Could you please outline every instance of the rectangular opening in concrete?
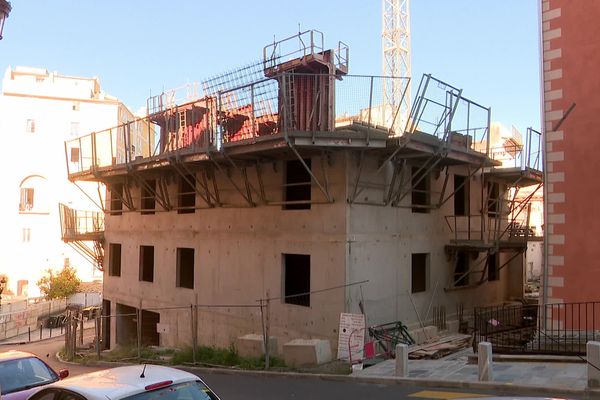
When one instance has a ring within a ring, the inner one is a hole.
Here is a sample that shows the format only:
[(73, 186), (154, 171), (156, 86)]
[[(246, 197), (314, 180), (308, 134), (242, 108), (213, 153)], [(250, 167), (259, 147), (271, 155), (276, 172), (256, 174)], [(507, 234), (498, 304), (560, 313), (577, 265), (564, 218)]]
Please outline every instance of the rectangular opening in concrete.
[(117, 302), (115, 312), (116, 310), (116, 336), (115, 340), (117, 345), (130, 346), (137, 344), (137, 319), (136, 308), (128, 306)]
[(154, 274), (154, 246), (150, 246), (140, 245), (139, 262), (139, 281), (153, 282)]
[(158, 313), (145, 310), (142, 310), (142, 318), (141, 337), (142, 345), (147, 346), (159, 346), (159, 334), (157, 330), (157, 324), (160, 323), (160, 314)]
[(428, 286), (429, 264), (429, 253), (412, 253), (411, 274), (411, 287), (412, 293), (422, 292), (426, 291)]
[(499, 184), (494, 182), (488, 182), (487, 185), (488, 196), (487, 207), (488, 216), (495, 217), (499, 210)]
[(488, 267), (487, 269), (488, 273), (488, 281), (494, 281), (499, 279), (499, 262), (498, 264), (499, 253), (494, 253), (496, 254), (492, 254), (488, 255), (487, 259)]
[(110, 343), (111, 335), (110, 337), (111, 325), (111, 300), (102, 299), (102, 314), (103, 318), (101, 319), (102, 329), (102, 349), (110, 349)]
[(110, 215), (121, 215), (123, 207), (122, 199), (123, 193), (123, 184), (119, 183), (111, 185), (110, 206)]
[(310, 255), (296, 254), (283, 254), (284, 302), (288, 304), (293, 304), (310, 307), (310, 283)]
[(468, 215), (469, 209), (469, 186), (468, 177), (459, 175), (454, 175), (454, 216), (463, 216)]
[(176, 283), (177, 287), (192, 289), (194, 288), (194, 248), (177, 248), (177, 252)]
[(454, 286), (456, 287), (467, 286), (469, 283), (469, 274), (467, 273), (469, 270), (469, 253), (462, 251), (458, 251), (456, 255), (456, 262), (454, 272)]
[(109, 265), (108, 272), (109, 276), (114, 276), (118, 277), (121, 276), (121, 244), (117, 243), (109, 243)]
[[(311, 176), (300, 160), (290, 160), (286, 162), (285, 169), (285, 200), (286, 204), (282, 205), (284, 210), (306, 210), (311, 209)], [(304, 161), (309, 168), (311, 168), (311, 159), (305, 159)]]
[(412, 167), (411, 174), (412, 172), (412, 188), (411, 197), (412, 213), (429, 213), (429, 207), (430, 177), (428, 173), (424, 178), (422, 175), (423, 170), (419, 174), (419, 167)]
[(156, 180), (152, 179), (147, 179), (149, 180), (145, 180), (145, 184), (141, 188), (140, 204), (141, 214), (144, 215), (148, 215), (155, 214), (155, 207), (156, 201), (155, 197), (156, 185)]
[(180, 214), (186, 214), (195, 212), (196, 199), (195, 184), (195, 177), (192, 175), (188, 175), (185, 177), (179, 177), (178, 191), (177, 200), (178, 198), (177, 213)]

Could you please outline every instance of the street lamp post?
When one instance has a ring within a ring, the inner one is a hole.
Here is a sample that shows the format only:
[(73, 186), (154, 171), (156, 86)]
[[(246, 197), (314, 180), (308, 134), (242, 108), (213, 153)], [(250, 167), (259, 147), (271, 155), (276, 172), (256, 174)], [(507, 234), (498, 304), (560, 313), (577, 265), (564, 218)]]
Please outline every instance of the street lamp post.
[(2, 36), (4, 25), (6, 18), (8, 18), (9, 14), (12, 9), (10, 2), (6, 0), (0, 0), (0, 40), (2, 40), (3, 36)]

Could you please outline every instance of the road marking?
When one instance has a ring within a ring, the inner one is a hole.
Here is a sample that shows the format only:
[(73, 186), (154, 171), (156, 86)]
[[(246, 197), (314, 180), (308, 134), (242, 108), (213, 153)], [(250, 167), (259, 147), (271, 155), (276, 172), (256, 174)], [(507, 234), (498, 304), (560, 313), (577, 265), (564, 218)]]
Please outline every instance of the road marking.
[(435, 399), (449, 399), (466, 398), (470, 398), (489, 397), (489, 395), (474, 393), (449, 392), (440, 391), (421, 391), (409, 395), (409, 397), (413, 397)]

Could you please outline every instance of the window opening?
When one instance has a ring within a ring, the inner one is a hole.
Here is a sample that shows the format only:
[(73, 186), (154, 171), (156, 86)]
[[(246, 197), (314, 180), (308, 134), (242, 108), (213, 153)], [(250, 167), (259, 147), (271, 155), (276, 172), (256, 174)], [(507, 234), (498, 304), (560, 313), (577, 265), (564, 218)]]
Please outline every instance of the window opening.
[(148, 215), (155, 214), (155, 206), (156, 202), (155, 200), (156, 180), (152, 179), (153, 180), (146, 180), (145, 182), (146, 184), (141, 187), (141, 215)]
[(288, 304), (294, 304), (309, 307), (310, 305), (310, 255), (294, 254), (284, 254), (284, 302)]
[(187, 175), (185, 179), (181, 176), (179, 180), (178, 193), (178, 208), (177, 213), (180, 214), (194, 213), (195, 211), (196, 194), (195, 189), (195, 177), (192, 175)]
[(464, 216), (468, 215), (469, 205), (469, 186), (468, 177), (459, 175), (454, 175), (454, 188), (455, 192), (454, 197), (454, 210), (455, 216)]
[(21, 188), (20, 191), (20, 198), (19, 211), (29, 211), (33, 210), (34, 206), (34, 188)]
[(456, 257), (456, 263), (454, 273), (454, 286), (456, 287), (467, 286), (469, 283), (469, 273), (468, 275), (469, 267), (469, 262), (468, 253), (459, 251)]
[(499, 255), (500, 254), (496, 253), (494, 254), (490, 254), (487, 259), (488, 265), (487, 272), (488, 270), (488, 281), (492, 281), (499, 280), (499, 276), (498, 261)]
[(429, 253), (412, 253), (411, 274), (411, 289), (412, 293), (423, 292), (427, 290), (428, 282), (428, 265)]
[(194, 248), (177, 248), (177, 260), (176, 283), (177, 287), (192, 289), (194, 288)]
[[(311, 209), (311, 176), (300, 160), (290, 160), (286, 162), (285, 185), (285, 200), (286, 204), (283, 207), (284, 210), (307, 210)], [(311, 160), (309, 159), (304, 160), (309, 169), (311, 167)]]
[(111, 185), (111, 196), (110, 205), (111, 215), (121, 215), (123, 207), (122, 199), (123, 193), (123, 184), (119, 183)]
[(140, 245), (139, 264), (139, 281), (153, 282), (154, 278), (154, 246), (150, 246)]
[(422, 176), (423, 175), (418, 173), (420, 167), (412, 167), (412, 181), (411, 181), (413, 189), (411, 194), (412, 212), (415, 213), (429, 213), (429, 198), (430, 182), (430, 178), (429, 173), (419, 181)]
[(121, 276), (121, 244), (115, 243), (110, 243), (109, 248), (109, 276), (114, 276), (118, 277)]

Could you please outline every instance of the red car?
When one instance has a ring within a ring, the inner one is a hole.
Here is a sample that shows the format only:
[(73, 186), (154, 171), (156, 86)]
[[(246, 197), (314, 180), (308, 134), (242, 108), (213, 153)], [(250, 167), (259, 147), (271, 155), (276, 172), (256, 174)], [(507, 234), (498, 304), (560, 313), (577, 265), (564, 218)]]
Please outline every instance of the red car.
[(57, 373), (47, 364), (35, 355), (27, 352), (19, 351), (9, 351), (0, 353), (0, 385), (2, 400), (23, 400), (27, 398), (43, 386), (67, 377), (69, 374), (68, 370), (61, 370)]

